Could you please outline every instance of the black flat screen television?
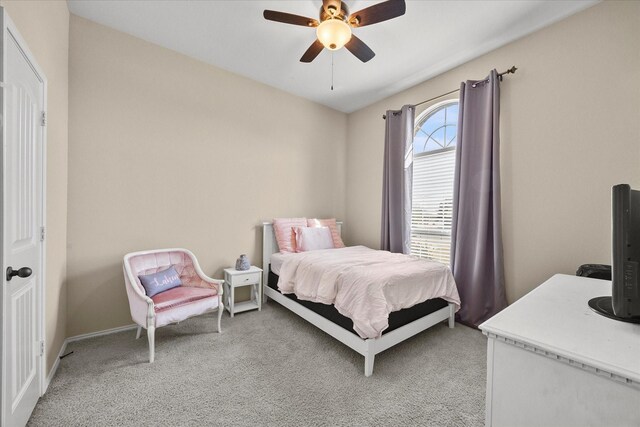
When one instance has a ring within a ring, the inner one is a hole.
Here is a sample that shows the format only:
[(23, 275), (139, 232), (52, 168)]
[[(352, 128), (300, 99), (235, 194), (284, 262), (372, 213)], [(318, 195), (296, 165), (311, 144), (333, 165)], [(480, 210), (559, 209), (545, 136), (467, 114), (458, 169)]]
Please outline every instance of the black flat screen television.
[(589, 306), (600, 314), (618, 320), (636, 323), (640, 323), (640, 283), (639, 279), (640, 267), (640, 191), (633, 190), (626, 184), (612, 186), (612, 296), (598, 297), (589, 301)]

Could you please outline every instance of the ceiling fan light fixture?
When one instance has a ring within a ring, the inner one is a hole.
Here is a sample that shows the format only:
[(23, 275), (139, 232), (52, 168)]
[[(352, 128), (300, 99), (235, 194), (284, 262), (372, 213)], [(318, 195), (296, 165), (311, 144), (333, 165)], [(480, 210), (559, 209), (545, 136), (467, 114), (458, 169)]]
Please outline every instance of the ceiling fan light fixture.
[(319, 24), (316, 31), (317, 37), (324, 47), (330, 50), (337, 50), (343, 47), (351, 39), (352, 33), (349, 25), (340, 19), (328, 19)]

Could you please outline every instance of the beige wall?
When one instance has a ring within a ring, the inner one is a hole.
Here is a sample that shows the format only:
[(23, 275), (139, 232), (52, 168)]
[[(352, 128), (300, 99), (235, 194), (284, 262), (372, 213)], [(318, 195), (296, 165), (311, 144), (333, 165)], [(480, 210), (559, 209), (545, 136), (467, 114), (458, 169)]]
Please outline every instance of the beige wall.
[[(571, 273), (583, 262), (609, 262), (609, 186), (624, 181), (640, 188), (640, 59), (638, 49), (639, 2), (606, 2), (360, 111), (345, 115), (74, 16), (70, 23), (70, 56), (67, 61), (70, 19), (65, 2), (3, 2), (49, 79), (48, 172), (47, 355), (50, 368), (65, 337), (131, 323), (120, 270), (121, 255), (131, 250), (183, 245), (194, 250), (206, 272), (220, 278), (222, 267), (232, 264), (239, 253), (246, 253), (259, 265), (260, 249), (258, 221), (282, 215), (345, 216), (347, 243), (378, 246), (384, 110), (419, 101), (455, 88), (462, 79), (483, 77), (490, 68), (504, 69), (515, 64), (521, 69), (502, 83), (502, 166), (505, 256), (509, 300), (513, 301), (555, 272)], [(67, 93), (70, 97), (69, 156), (69, 200), (67, 204)]]
[(223, 268), (234, 264), (239, 253), (247, 253), (254, 264), (261, 264), (260, 220), (287, 215), (344, 217), (344, 190), (346, 115), (72, 15), (70, 34), (70, 104), (68, 266), (68, 336), (132, 324), (121, 269), (122, 256), (129, 251), (167, 247), (186, 247), (194, 251), (206, 273), (221, 279)]
[(483, 78), (492, 67), (502, 71), (514, 64), (520, 68), (515, 75), (506, 77), (502, 85), (501, 106), (503, 223), (507, 295), (511, 303), (555, 273), (574, 274), (580, 263), (610, 263), (610, 187), (618, 182), (640, 186), (640, 2), (605, 2), (463, 65), (453, 70), (348, 116), (347, 181), (347, 238), (350, 244), (366, 244), (377, 248), (379, 241), (384, 123), (381, 117), (385, 110), (398, 108), (406, 103), (416, 103), (456, 88), (462, 80)]
[(67, 159), (68, 137), (68, 65), (69, 13), (65, 1), (5, 1), (0, 2), (16, 25), (48, 79), (47, 169), (47, 248), (45, 298), (46, 347), (47, 371), (51, 368), (66, 336), (66, 283), (67, 204)]

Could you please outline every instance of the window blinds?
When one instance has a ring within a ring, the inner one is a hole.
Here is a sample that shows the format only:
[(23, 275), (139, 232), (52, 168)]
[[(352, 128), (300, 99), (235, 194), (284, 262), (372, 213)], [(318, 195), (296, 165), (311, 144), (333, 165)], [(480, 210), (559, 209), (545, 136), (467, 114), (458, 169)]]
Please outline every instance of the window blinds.
[(450, 148), (418, 155), (414, 158), (413, 175), (411, 234), (411, 254), (414, 255), (439, 261), (448, 265), (450, 257), (453, 187), (455, 163), (455, 148)]

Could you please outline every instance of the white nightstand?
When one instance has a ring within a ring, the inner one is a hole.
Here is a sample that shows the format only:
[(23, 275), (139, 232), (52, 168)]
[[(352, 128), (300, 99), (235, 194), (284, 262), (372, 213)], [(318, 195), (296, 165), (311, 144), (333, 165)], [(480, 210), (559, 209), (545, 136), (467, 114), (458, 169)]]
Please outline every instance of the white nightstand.
[[(262, 269), (252, 266), (248, 270), (240, 271), (233, 268), (224, 269), (224, 283), (226, 299), (225, 308), (229, 311), (231, 318), (236, 313), (256, 309), (261, 310), (262, 292)], [(243, 286), (251, 286), (251, 300), (235, 304), (235, 294), (234, 289)]]

